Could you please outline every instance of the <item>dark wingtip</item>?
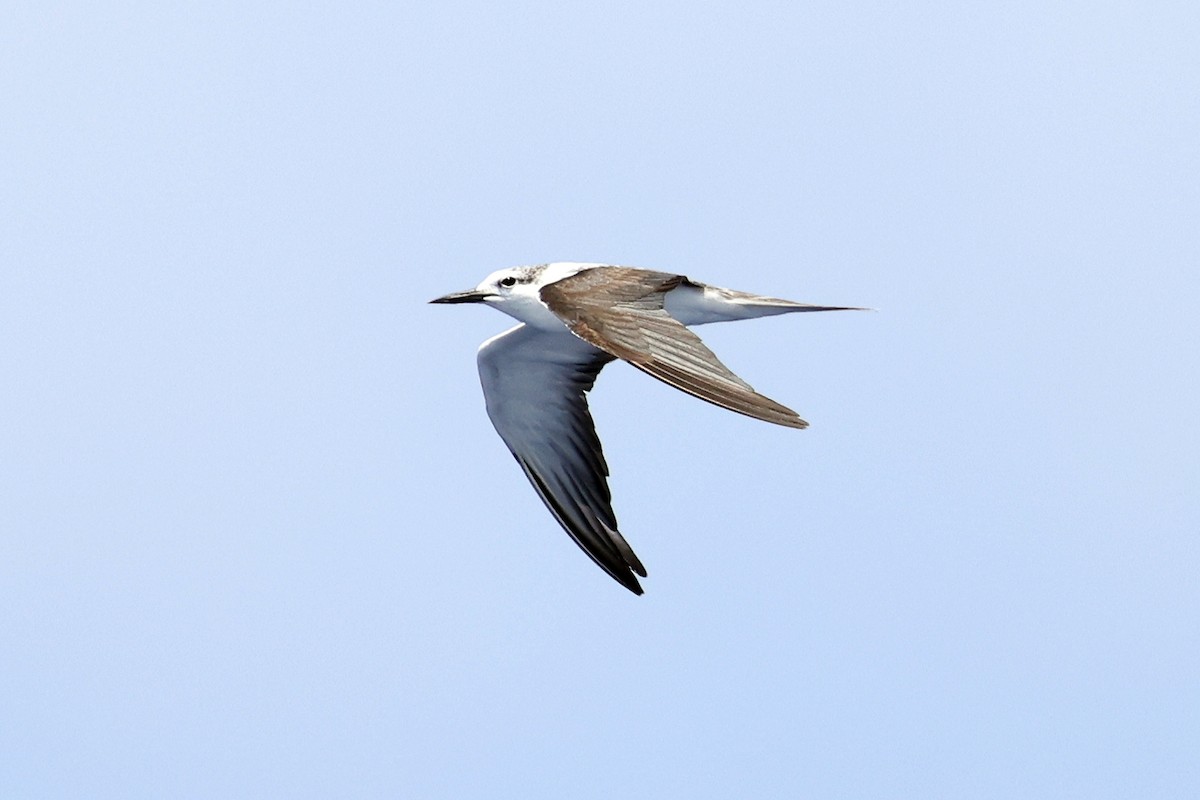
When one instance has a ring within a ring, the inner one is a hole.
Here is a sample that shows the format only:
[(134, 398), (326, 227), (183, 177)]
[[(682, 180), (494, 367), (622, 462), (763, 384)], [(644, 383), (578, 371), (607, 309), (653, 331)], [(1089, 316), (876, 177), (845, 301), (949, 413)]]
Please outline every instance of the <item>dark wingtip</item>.
[[(634, 594), (640, 596), (645, 593), (637, 578), (629, 571), (625, 571), (619, 574), (610, 573), (612, 577), (624, 587)], [(636, 573), (644, 578), (646, 575), (645, 569), (639, 569)]]

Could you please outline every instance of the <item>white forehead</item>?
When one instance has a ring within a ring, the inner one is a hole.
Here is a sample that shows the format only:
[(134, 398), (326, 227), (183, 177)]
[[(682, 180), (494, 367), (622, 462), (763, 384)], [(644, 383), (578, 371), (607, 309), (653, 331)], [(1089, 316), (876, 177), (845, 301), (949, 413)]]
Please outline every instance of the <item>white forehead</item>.
[(555, 262), (546, 264), (512, 267), (498, 270), (490, 274), (479, 284), (480, 288), (487, 286), (494, 286), (506, 277), (514, 277), (523, 283), (530, 283), (541, 286), (569, 277), (583, 270), (599, 266), (600, 264), (577, 262)]
[(537, 271), (540, 267), (519, 266), (502, 269), (495, 271), (486, 276), (479, 285), (481, 287), (490, 286), (494, 286), (507, 277), (515, 277), (521, 280), (527, 279)]

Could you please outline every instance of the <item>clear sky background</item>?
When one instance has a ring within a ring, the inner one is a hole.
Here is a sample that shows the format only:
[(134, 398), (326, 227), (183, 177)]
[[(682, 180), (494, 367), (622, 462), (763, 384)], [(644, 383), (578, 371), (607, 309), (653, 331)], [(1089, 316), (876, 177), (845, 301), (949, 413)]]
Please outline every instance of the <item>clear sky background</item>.
[[(0, 15), (0, 790), (2, 798), (510, 797), (1182, 798), (1200, 795), (1200, 12), (1194, 2), (1060, 3), (259, 3), (14, 3)], [(699, 329), (732, 369), (812, 422), (802, 433), (760, 423), (691, 399), (619, 363), (605, 370), (592, 396), (623, 530), (651, 573), (638, 599), (596, 569), (547, 514), (487, 421), (474, 368), (476, 345), (511, 323), (490, 309), (426, 305), (500, 267), (552, 260), (602, 261), (681, 272), (702, 281), (809, 302), (874, 306), (878, 313), (802, 315)]]

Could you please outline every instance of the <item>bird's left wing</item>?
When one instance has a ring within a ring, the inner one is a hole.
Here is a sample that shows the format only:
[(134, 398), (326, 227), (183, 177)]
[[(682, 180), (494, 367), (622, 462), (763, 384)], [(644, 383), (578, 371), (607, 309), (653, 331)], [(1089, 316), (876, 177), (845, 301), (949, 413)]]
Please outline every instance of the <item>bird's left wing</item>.
[(793, 411), (759, 393), (727, 367), (688, 328), (664, 310), (665, 294), (682, 285), (699, 287), (680, 275), (623, 267), (597, 267), (547, 285), (539, 291), (542, 301), (576, 336), (676, 388), (721, 407), (765, 421), (793, 428), (805, 428), (808, 424)]
[(520, 325), (485, 342), (478, 352), (478, 365), (489, 418), (549, 510), (577, 544), (607, 573), (635, 594), (643, 594), (635, 574), (646, 577), (645, 568), (618, 531), (607, 481), (608, 470), (585, 398), (601, 369), (614, 357), (563, 331), (548, 331)]

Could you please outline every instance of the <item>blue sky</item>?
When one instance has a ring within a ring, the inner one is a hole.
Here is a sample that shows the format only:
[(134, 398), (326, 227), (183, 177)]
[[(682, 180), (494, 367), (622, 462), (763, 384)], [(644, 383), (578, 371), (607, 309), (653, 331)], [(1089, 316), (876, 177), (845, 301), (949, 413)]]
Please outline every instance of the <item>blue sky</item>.
[[(1196, 306), (1200, 298), (1200, 13), (1192, 3), (772, 3), (250, 4), (17, 4), (0, 23), (0, 478), (0, 796), (17, 798), (298, 797), (1192, 797), (1200, 793), (1200, 497)], [(474, 371), (474, 348), (510, 323), (487, 309), (425, 305), (501, 267), (551, 260), (604, 261), (685, 273), (698, 280), (810, 302), (874, 306), (878, 313), (803, 315), (700, 329), (707, 342), (742, 376), (813, 423), (800, 433), (723, 412), (614, 364), (591, 395), (623, 531), (650, 571), (644, 598), (632, 597), (594, 567), (555, 525), (488, 424)]]

